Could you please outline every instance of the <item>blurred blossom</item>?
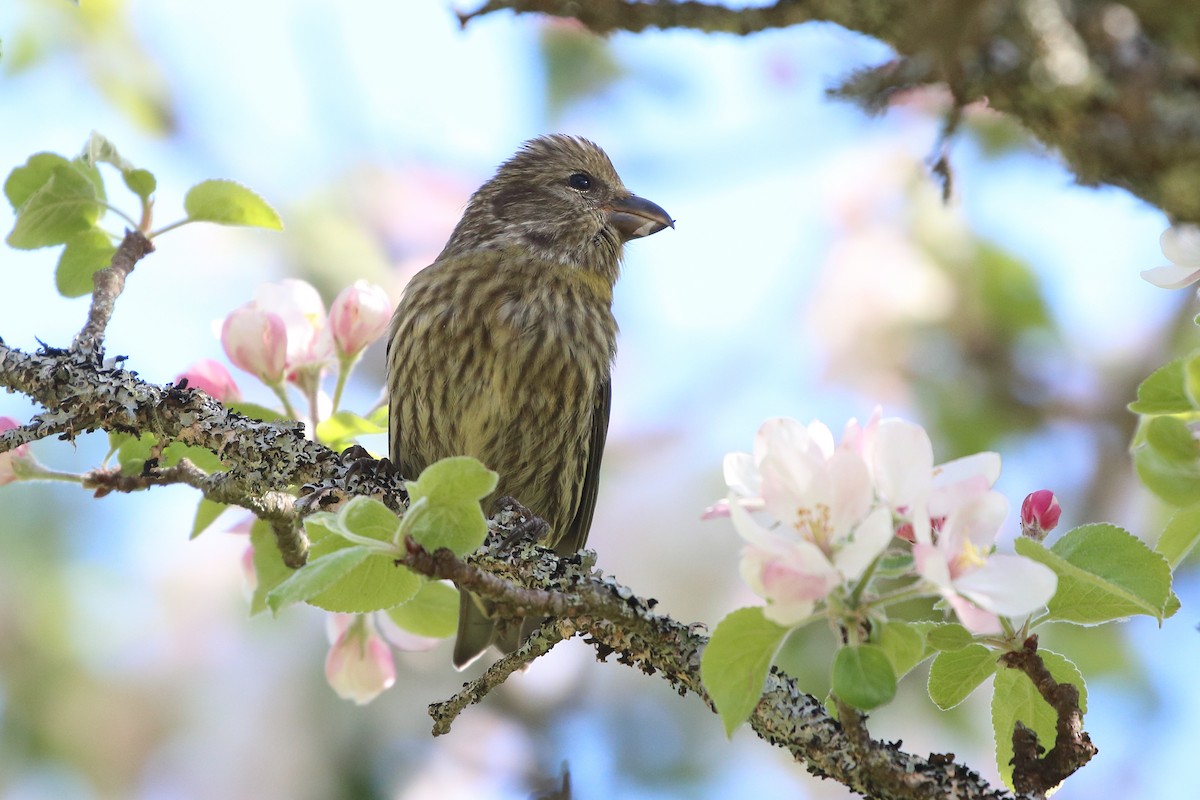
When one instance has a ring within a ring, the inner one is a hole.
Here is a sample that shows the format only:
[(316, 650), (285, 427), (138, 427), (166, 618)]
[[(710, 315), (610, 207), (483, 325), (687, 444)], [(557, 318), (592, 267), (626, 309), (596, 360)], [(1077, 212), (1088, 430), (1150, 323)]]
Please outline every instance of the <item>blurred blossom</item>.
[(1161, 288), (1176, 289), (1185, 287), (1200, 279), (1200, 226), (1192, 224), (1182, 224), (1169, 227), (1160, 235), (1160, 246), (1164, 255), (1172, 264), (1141, 271), (1142, 278)]
[(354, 615), (334, 614), (329, 617), (328, 624), (332, 645), (326, 658), (325, 671), (327, 680), (339, 697), (353, 701), (364, 706), (395, 683), (395, 666), (391, 649), (378, 632), (369, 615)]
[(200, 359), (176, 377), (176, 384), (186, 380), (190, 388), (200, 389), (222, 403), (235, 402), (241, 399), (240, 392), (231, 374), (220, 362), (210, 359)]
[(287, 330), (283, 319), (278, 315), (257, 308), (254, 303), (249, 303), (236, 309), (225, 318), (221, 331), (221, 342), (227, 356), (234, 365), (258, 378), (268, 385), (281, 385), (285, 373), (287, 352)]
[[(22, 444), (0, 455), (0, 487), (26, 477), (27, 467), (36, 467), (37, 463), (29, 450), (29, 444)], [(0, 433), (20, 427), (19, 423), (10, 417), (0, 416)]]
[(1021, 519), (1022, 535), (1040, 541), (1057, 526), (1061, 515), (1061, 508), (1056, 496), (1052, 491), (1044, 489), (1029, 494), (1022, 503), (1021, 512)]
[(383, 236), (386, 250), (397, 262), (398, 272), (404, 281), (433, 262), (445, 244), (462, 213), (464, 206), (479, 182), (475, 177), (464, 179), (458, 174), (425, 166), (412, 166), (393, 172), (374, 170), (360, 183), (367, 189), (360, 207), (355, 210)]
[(997, 634), (1003, 632), (998, 616), (1023, 617), (1046, 605), (1053, 596), (1057, 585), (1057, 577), (1051, 569), (1030, 559), (1014, 555), (992, 554), (994, 543), (1008, 510), (1007, 500), (999, 493), (988, 491), (955, 508), (946, 518), (933, 543), (919, 541), (912, 547), (918, 573), (937, 588), (954, 610), (960, 621), (968, 630), (978, 634)]
[(390, 299), (382, 288), (363, 280), (359, 280), (342, 290), (332, 304), (329, 313), (329, 326), (339, 355), (344, 358), (352, 358), (381, 336), (387, 330), (392, 310)]
[(831, 244), (807, 311), (808, 324), (814, 338), (825, 345), (827, 369), (835, 377), (860, 377), (871, 382), (871, 388), (892, 397), (903, 396), (907, 380), (895, 366), (904, 362), (912, 345), (909, 328), (941, 322), (951, 314), (956, 300), (954, 286), (933, 260), (912, 241), (907, 232), (879, 226), (853, 232)]

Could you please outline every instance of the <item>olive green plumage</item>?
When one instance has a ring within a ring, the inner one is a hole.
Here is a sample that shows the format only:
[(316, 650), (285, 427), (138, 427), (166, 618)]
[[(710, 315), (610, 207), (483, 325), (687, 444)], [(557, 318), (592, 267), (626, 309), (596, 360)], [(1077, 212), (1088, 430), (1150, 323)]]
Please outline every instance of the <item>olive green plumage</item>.
[[(547, 545), (566, 556), (584, 546), (594, 510), (600, 463), (609, 419), (610, 371), (618, 328), (611, 310), (612, 290), (618, 276), (623, 242), (673, 224), (662, 209), (627, 192), (604, 152), (587, 140), (558, 135), (528, 141), (472, 198), (446, 246), (433, 264), (412, 278), (393, 317), (388, 348), (391, 458), (405, 477), (414, 478), (433, 461), (453, 455), (473, 455), (500, 475), (494, 498), (510, 494), (550, 525)], [(495, 641), (494, 626), (475, 599), (463, 594), (454, 660), (458, 666), (467, 664)], [(520, 642), (507, 639), (502, 645), (510, 649)]]

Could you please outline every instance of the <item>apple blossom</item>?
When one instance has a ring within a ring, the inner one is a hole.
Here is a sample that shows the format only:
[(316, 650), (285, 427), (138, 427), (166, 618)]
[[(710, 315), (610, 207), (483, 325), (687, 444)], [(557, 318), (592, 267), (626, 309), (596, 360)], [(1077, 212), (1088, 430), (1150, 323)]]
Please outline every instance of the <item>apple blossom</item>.
[(200, 389), (222, 403), (235, 402), (241, 399), (240, 392), (233, 378), (223, 364), (211, 359), (200, 359), (175, 378), (178, 384), (185, 380), (190, 388)]
[(997, 453), (982, 452), (934, 466), (932, 444), (927, 433), (921, 426), (899, 419), (887, 419), (879, 422), (872, 435), (867, 436), (864, 452), (878, 496), (894, 512), (902, 537), (914, 541), (930, 542), (934, 532), (950, 512), (964, 503), (989, 491), (999, 476), (1001, 463)]
[(259, 309), (251, 302), (234, 310), (224, 320), (221, 331), (221, 342), (227, 356), (235, 366), (254, 375), (267, 384), (273, 386), (281, 384), (287, 364), (287, 330), (283, 319), (276, 314)]
[(1049, 602), (1057, 587), (1057, 575), (1044, 565), (1024, 557), (992, 553), (995, 540), (1007, 514), (1009, 502), (999, 493), (988, 491), (962, 503), (948, 514), (933, 542), (917, 541), (912, 547), (918, 573), (937, 589), (954, 610), (959, 619), (968, 630), (980, 634), (996, 634), (1003, 631), (998, 616), (1017, 617), (1028, 615)]
[(1061, 508), (1057, 499), (1053, 492), (1046, 489), (1042, 489), (1029, 494), (1022, 503), (1021, 512), (1021, 521), (1022, 535), (1040, 541), (1057, 526), (1061, 515)]
[(298, 279), (285, 279), (277, 283), (263, 284), (256, 289), (253, 304), (256, 308), (277, 315), (284, 323), (286, 330), (286, 368), (288, 380), (294, 381), (298, 371), (323, 368), (333, 355), (333, 342), (328, 330), (324, 303), (316, 289), (306, 282)]
[[(829, 429), (817, 422), (807, 428), (792, 419), (767, 420), (757, 434), (754, 454), (733, 454), (726, 459), (726, 477), (730, 492), (724, 511), (747, 544), (742, 553), (741, 572), (750, 587), (768, 602), (764, 615), (782, 625), (795, 625), (811, 614), (815, 604), (839, 585), (859, 579), (892, 539), (891, 517), (885, 508), (871, 509), (873, 494), (867, 468), (860, 455), (849, 448), (835, 449)], [(752, 514), (760, 511), (772, 521), (764, 526)]]
[(1161, 288), (1172, 289), (1182, 288), (1200, 280), (1200, 226), (1192, 224), (1180, 224), (1168, 228), (1160, 235), (1160, 245), (1165, 257), (1172, 263), (1140, 272), (1142, 278)]
[(329, 313), (329, 327), (339, 355), (343, 358), (352, 358), (381, 336), (387, 329), (391, 316), (392, 306), (386, 293), (381, 287), (359, 280), (341, 291), (331, 305)]
[(330, 615), (328, 626), (332, 645), (326, 658), (325, 671), (329, 684), (341, 698), (352, 700), (359, 705), (365, 705), (395, 683), (395, 665), (391, 649), (379, 634), (369, 615)]

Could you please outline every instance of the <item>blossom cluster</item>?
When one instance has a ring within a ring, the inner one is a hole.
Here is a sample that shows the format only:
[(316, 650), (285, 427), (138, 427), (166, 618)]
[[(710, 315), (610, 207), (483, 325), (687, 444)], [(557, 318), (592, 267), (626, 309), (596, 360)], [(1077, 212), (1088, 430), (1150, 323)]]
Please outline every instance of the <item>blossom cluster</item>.
[(758, 431), (752, 453), (729, 453), (723, 466), (729, 495), (706, 511), (705, 517), (728, 516), (744, 541), (740, 572), (752, 590), (767, 601), (764, 616), (781, 625), (794, 626), (806, 621), (833, 592), (858, 591), (887, 549), (911, 552), (913, 572), (922, 590), (942, 595), (966, 628), (981, 635), (1001, 633), (1000, 617), (1023, 617), (1048, 603), (1058, 582), (1050, 568), (1020, 556), (995, 553), (995, 542), (1008, 513), (1008, 500), (992, 488), (1000, 473), (1000, 458), (995, 453), (981, 453), (934, 466), (931, 439), (921, 426), (899, 419), (881, 419), (878, 410), (864, 426), (851, 420), (837, 444), (830, 430), (819, 421), (807, 426), (786, 417), (769, 420)]
[(387, 329), (392, 305), (382, 288), (360, 281), (344, 289), (333, 302), (328, 313), (317, 290), (302, 280), (287, 279), (259, 287), (251, 301), (236, 309), (224, 320), (221, 330), (221, 342), (231, 362), (273, 387), (285, 380), (302, 385), (312, 380), (336, 357), (342, 361), (354, 359)]

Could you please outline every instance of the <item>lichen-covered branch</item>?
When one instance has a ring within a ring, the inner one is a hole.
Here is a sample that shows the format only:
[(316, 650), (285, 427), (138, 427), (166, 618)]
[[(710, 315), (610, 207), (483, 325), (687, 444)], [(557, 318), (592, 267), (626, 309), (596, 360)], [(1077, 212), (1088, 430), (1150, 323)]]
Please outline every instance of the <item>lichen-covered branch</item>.
[(461, 15), (464, 25), (476, 17), (502, 10), (573, 17), (597, 33), (674, 28), (741, 34), (823, 20), (878, 38), (894, 47), (898, 58), (848, 78), (835, 92), (873, 110), (884, 109), (899, 91), (932, 84), (948, 85), (958, 107), (981, 100), (1017, 119), (1045, 144), (1059, 152), (1083, 185), (1110, 184), (1124, 188), (1168, 213), (1176, 221), (1200, 222), (1200, 91), (1200, 41), (1194, 4), (1131, 0), (1120, 3), (1043, 0), (782, 0), (766, 6), (732, 9), (718, 3), (655, 0), (489, 0), (472, 13)]
[(305, 496), (298, 501), (306, 511), (329, 507), (345, 496), (364, 494), (379, 498), (395, 510), (403, 508), (404, 494), (400, 481), (387, 468), (372, 461), (369, 469), (353, 452), (340, 457), (326, 447), (306, 439), (300, 422), (261, 422), (228, 409), (203, 392), (170, 385), (163, 387), (145, 382), (128, 370), (103, 365), (97, 354), (48, 349), (31, 354), (0, 342), (0, 387), (25, 394), (48, 409), (25, 426), (0, 435), (0, 452), (49, 434), (68, 439), (93, 430), (139, 434), (152, 433), (165, 443), (177, 441), (211, 450), (229, 469), (202, 478), (183, 469), (170, 471), (150, 465), (138, 486), (93, 472), (94, 488), (124, 491), (166, 483), (184, 483), (197, 486), (213, 501), (242, 506), (274, 521), (286, 518), (280, 495), (303, 485)]
[[(700, 680), (700, 657), (708, 640), (699, 627), (686, 625), (654, 611), (655, 601), (645, 600), (579, 558), (563, 559), (531, 542), (503, 549), (503, 530), (493, 534), (484, 548), (463, 561), (444, 549), (431, 554), (410, 543), (405, 566), (433, 578), (450, 579), (491, 602), (503, 613), (552, 616), (562, 612), (565, 616), (543, 626), (533, 642), (500, 662), (449, 700), (429, 706), (437, 734), (447, 731), (455, 716), (468, 705), (478, 701), (535, 653), (547, 651), (559, 638), (579, 633), (595, 648), (601, 661), (615, 655), (618, 662), (664, 678), (683, 696), (691, 693), (713, 708)], [(936, 797), (968, 799), (1023, 797), (995, 790), (975, 772), (945, 756), (920, 757), (901, 751), (898, 745), (871, 740), (857, 715), (842, 724), (831, 718), (820, 701), (802, 692), (790, 677), (773, 670), (749, 724), (762, 739), (787, 750), (814, 775), (831, 778), (866, 796), (899, 800)]]

